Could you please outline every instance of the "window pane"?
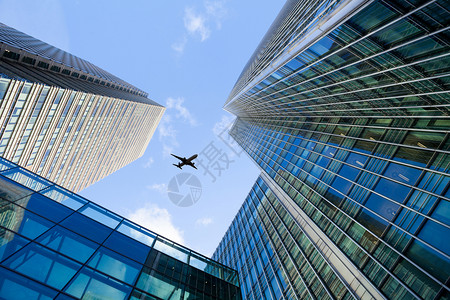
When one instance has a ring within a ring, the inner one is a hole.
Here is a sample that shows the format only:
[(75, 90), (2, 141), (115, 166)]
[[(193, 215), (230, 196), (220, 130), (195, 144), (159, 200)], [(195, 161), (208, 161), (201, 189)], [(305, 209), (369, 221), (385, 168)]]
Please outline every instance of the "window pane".
[(421, 171), (417, 169), (393, 163), (390, 163), (388, 167), (386, 169), (384, 173), (385, 176), (404, 183), (412, 185), (416, 182), (421, 173)]
[(30, 196), (19, 200), (15, 202), (17, 204), (23, 207), (57, 223), (68, 216), (73, 211), (59, 204), (54, 201), (47, 198), (46, 197), (36, 193), (35, 193)]
[(432, 215), (432, 217), (446, 224), (450, 224), (450, 202), (449, 202), (445, 200), (441, 199), (435, 210)]
[(181, 291), (179, 287), (179, 283), (171, 279), (167, 276), (163, 276), (156, 272), (146, 267), (145, 267), (140, 277), (136, 286), (141, 289), (149, 293), (162, 299), (180, 299)]
[(9, 170), (3, 171), (2, 170), (1, 174), (6, 177), (11, 178), (12, 180), (17, 182), (35, 191), (38, 191), (53, 184), (50, 182), (24, 169), (18, 168), (17, 168)]
[(132, 288), (111, 278), (105, 276), (95, 271), (85, 267), (81, 271), (65, 290), (69, 294), (81, 299), (108, 299), (112, 300), (127, 299), (127, 298)]
[(406, 255), (413, 261), (442, 282), (445, 282), (448, 278), (448, 270), (450, 270), (450, 264), (449, 260), (444, 257), (440, 254), (426, 246), (421, 242), (414, 240), (409, 249), (407, 250)]
[(14, 204), (10, 204), (2, 209), (0, 220), (0, 225), (6, 228), (21, 234), (31, 239), (35, 238), (44, 232), (49, 228), (55, 224), (41, 217)]
[[(450, 253), (450, 242), (448, 238), (450, 236), (450, 230), (447, 228), (430, 220), (428, 220), (423, 227), (419, 233), (418, 236), (428, 243), (440, 250), (444, 253)], [(442, 238), (446, 236), (447, 238)]]
[(122, 234), (117, 232), (113, 232), (109, 238), (105, 241), (104, 245), (109, 248), (114, 250), (139, 262), (144, 263), (151, 248), (136, 241)]
[(388, 220), (392, 220), (400, 207), (400, 206), (391, 201), (373, 194), (372, 193), (364, 206), (372, 210), (376, 213), (380, 215)]
[(24, 246), (30, 241), (24, 238), (23, 238), (11, 231), (1, 228), (0, 231), (0, 261), (4, 261), (3, 260), (11, 255)]
[(189, 252), (187, 249), (182, 248), (179, 246), (168, 240), (163, 239), (159, 236), (155, 244), (154, 248), (162, 252), (183, 262), (187, 263), (187, 260)]
[(0, 294), (3, 299), (30, 299), (49, 300), (53, 299), (57, 295), (57, 291), (55, 291), (38, 283), (16, 274), (15, 273), (0, 267)]
[(98, 221), (102, 224), (106, 225), (112, 228), (116, 228), (119, 223), (122, 219), (119, 216), (112, 213), (92, 203), (89, 203), (82, 208), (78, 211), (85, 215), (93, 219)]
[(377, 185), (374, 190), (376, 192), (397, 202), (402, 203), (403, 203), (408, 194), (411, 189), (411, 188), (386, 179), (385, 178), (381, 178), (377, 184)]
[(0, 203), (2, 207), (4, 204), (8, 204), (8, 201), (11, 201), (12, 202), (16, 200), (24, 197), (33, 193), (34, 192), (18, 184), (13, 182), (9, 179), (6, 178), (2, 176), (0, 176), (0, 199), (8, 200), (4, 201), (2, 200)]
[(153, 246), (153, 245), (156, 235), (148, 230), (130, 222), (126, 220), (124, 220), (118, 228), (117, 231), (118, 231), (149, 246)]
[(49, 198), (54, 200), (74, 210), (78, 209), (88, 202), (88, 201), (82, 198), (75, 194), (71, 193), (68, 191), (58, 186), (51, 186), (39, 192)]
[(66, 219), (59, 224), (77, 233), (86, 237), (99, 243), (103, 243), (106, 238), (112, 231), (111, 229), (91, 219), (80, 214), (75, 212), (75, 213), (71, 215)]
[(42, 236), (37, 239), (38, 242), (46, 246), (51, 248), (60, 253), (64, 254), (77, 260), (83, 263), (90, 257), (99, 246), (99, 245), (89, 240), (66, 229), (59, 226), (55, 226), (55, 227), (51, 229)]
[(23, 248), (4, 262), (3, 265), (49, 285), (58, 289), (62, 289), (81, 266), (73, 261), (66, 258), (57, 253), (44, 248), (34, 243), (32, 243)]
[(134, 284), (135, 281), (142, 267), (141, 265), (131, 260), (116, 253), (105, 248), (100, 248), (94, 255), (94, 257), (89, 261), (88, 265), (93, 268), (97, 269), (129, 284)]

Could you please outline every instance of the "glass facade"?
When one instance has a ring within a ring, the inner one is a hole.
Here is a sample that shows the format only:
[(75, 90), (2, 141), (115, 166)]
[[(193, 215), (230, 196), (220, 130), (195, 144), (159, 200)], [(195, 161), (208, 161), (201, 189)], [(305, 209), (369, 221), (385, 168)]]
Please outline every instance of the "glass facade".
[[(259, 299), (263, 293), (267, 299), (385, 298), (392, 299), (448, 299), (450, 271), (449, 166), (449, 70), (449, 2), (437, 1), (288, 1), (268, 36), (247, 65), (224, 107), (238, 117), (230, 133), (262, 170), (261, 175), (213, 257), (220, 261), (238, 269), (241, 274), (249, 274), (262, 256), (250, 250), (250, 258), (241, 262), (243, 252), (259, 243), (272, 248), (274, 262), (262, 272), (251, 275), (247, 283), (241, 276), (241, 283), (246, 299)], [(265, 293), (270, 276), (277, 278), (279, 292), (272, 286)], [(246, 222), (252, 222), (248, 229), (234, 230)], [(236, 240), (243, 245), (234, 247)]]
[(161, 118), (165, 108), (148, 98), (146, 93), (90, 63), (0, 23), (0, 156), (10, 160), (73, 191), (78, 191), (101, 179), (142, 156)]
[(4, 159), (0, 159), (0, 299), (183, 299), (241, 299), (237, 272), (223, 265), (192, 251), (115, 214), (71, 192)]

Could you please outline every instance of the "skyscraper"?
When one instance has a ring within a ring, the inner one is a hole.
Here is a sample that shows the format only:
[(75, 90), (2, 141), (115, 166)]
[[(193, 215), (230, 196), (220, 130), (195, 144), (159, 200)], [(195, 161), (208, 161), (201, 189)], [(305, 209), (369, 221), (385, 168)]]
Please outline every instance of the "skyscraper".
[(73, 191), (78, 191), (101, 179), (142, 156), (166, 108), (147, 98), (148, 94), (94, 65), (77, 57), (0, 23), (0, 155)]
[(199, 299), (241, 300), (238, 277), (236, 271), (175, 243), (81, 197), (33, 173), (10, 162), (0, 158), (0, 299), (9, 299), (165, 299), (182, 300)]
[(225, 105), (225, 109), (238, 116), (230, 133), (261, 169), (260, 176), (216, 251), (213, 258), (239, 270), (244, 299), (449, 299), (450, 265), (449, 118), (449, 14), (447, 1), (308, 1), (287, 2), (242, 72)]

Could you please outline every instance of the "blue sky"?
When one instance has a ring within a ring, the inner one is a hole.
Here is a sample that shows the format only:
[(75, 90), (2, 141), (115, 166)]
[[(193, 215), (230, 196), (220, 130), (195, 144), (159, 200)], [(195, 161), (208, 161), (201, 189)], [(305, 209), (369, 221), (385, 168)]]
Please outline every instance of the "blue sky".
[[(192, 1), (186, 0), (108, 1), (0, 0), (0, 21), (15, 28), (89, 61), (149, 93), (149, 97), (168, 108), (143, 157), (79, 193), (97, 203), (150, 229), (206, 255), (212, 254), (245, 198), (259, 173), (257, 166), (244, 154), (232, 150), (225, 135), (217, 135), (233, 119), (222, 107), (241, 71), (285, 2), (278, 1), (246, 1), (230, 0)], [(184, 171), (194, 174), (202, 185), (200, 200), (190, 207), (180, 207), (171, 202), (167, 194), (167, 186), (172, 178)], [(215, 153), (220, 159), (221, 171), (217, 167), (196, 170), (185, 168), (181, 171), (171, 165), (177, 161), (169, 153), (185, 156), (203, 152), (203, 163)]]

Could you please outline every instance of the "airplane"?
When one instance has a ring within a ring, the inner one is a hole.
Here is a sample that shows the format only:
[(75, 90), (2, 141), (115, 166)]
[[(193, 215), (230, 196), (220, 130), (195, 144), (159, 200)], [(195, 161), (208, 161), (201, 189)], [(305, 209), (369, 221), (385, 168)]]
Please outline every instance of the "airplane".
[(196, 169), (195, 164), (195, 163), (191, 161), (194, 160), (199, 155), (195, 154), (190, 157), (186, 159), (185, 157), (180, 157), (173, 154), (171, 154), (171, 155), (180, 160), (182, 161), (177, 164), (172, 164), (175, 166), (179, 168), (180, 169), (182, 169), (182, 166), (187, 165), (188, 165)]

